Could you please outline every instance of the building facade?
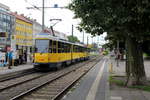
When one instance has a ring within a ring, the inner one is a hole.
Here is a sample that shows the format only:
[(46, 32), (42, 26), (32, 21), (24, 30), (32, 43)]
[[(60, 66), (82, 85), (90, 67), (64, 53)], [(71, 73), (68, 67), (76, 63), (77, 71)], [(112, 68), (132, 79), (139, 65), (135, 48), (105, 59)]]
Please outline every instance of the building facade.
[(34, 34), (42, 32), (42, 25), (35, 20), (31, 21), (33, 22), (33, 36), (34, 38)]
[(33, 47), (35, 44), (35, 38), (36, 34), (43, 32), (42, 31), (42, 25), (35, 20), (31, 21), (33, 22)]
[(22, 61), (18, 61), (21, 63), (26, 62), (24, 63), (29, 62), (30, 62), (31, 58), (30, 60), (31, 57), (30, 56), (32, 51), (33, 37), (33, 26), (32, 21), (27, 18), (22, 14), (23, 15), (18, 15), (17, 12), (11, 14), (16, 17), (16, 22), (15, 29), (14, 40), (15, 40), (12, 47), (14, 47), (14, 50), (16, 50), (17, 54), (19, 57), (19, 59)]
[(10, 14), (10, 12), (9, 7), (0, 3), (0, 49), (4, 49), (3, 50), (8, 46), (11, 46), (11, 40), (12, 36), (15, 32), (15, 17)]

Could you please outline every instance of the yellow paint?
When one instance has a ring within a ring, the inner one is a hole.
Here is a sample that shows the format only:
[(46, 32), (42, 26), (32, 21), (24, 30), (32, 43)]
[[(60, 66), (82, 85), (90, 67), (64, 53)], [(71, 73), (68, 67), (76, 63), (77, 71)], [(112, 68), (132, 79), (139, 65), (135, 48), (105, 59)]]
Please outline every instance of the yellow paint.
[(34, 62), (37, 63), (48, 63), (49, 61), (48, 62), (48, 57), (49, 53), (35, 53), (34, 58)]
[(32, 23), (29, 23), (19, 19), (16, 19), (16, 29), (15, 27), (16, 31), (16, 44), (22, 46), (32, 46), (32, 36), (33, 32), (32, 25), (33, 27)]
[[(35, 63), (55, 63), (60, 62), (67, 61), (71, 60), (71, 53), (35, 53), (34, 60)], [(82, 57), (86, 57), (87, 56), (86, 53), (73, 53), (73, 59), (81, 58)]]

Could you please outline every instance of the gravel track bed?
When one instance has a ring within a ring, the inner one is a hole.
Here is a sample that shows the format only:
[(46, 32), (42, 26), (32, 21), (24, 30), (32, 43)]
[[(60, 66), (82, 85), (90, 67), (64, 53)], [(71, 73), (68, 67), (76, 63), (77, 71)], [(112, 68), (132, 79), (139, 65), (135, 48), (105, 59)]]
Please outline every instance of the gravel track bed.
[(0, 82), (8, 81), (9, 80), (17, 78), (23, 76), (28, 75), (36, 72), (35, 71), (32, 67), (32, 69), (27, 69), (19, 71), (7, 73), (8, 74), (2, 74), (0, 77)]
[[(0, 91), (5, 90), (3, 89), (9, 88), (16, 85), (23, 83), (27, 81), (29, 81), (33, 79), (35, 79), (41, 77), (45, 75), (47, 73), (31, 73), (33, 74), (29, 73), (31, 74), (23, 76), (17, 78), (11, 79), (6, 81), (0, 82)], [(43, 74), (44, 74), (44, 75), (43, 75)]]

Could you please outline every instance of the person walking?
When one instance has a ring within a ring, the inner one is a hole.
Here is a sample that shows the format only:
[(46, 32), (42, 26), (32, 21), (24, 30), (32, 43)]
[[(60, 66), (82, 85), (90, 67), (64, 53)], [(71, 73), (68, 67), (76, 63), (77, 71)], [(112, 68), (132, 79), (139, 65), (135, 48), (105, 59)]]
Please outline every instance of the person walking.
[(8, 63), (8, 69), (11, 69), (12, 61), (13, 57), (13, 53), (14, 52), (10, 51), (7, 53)]

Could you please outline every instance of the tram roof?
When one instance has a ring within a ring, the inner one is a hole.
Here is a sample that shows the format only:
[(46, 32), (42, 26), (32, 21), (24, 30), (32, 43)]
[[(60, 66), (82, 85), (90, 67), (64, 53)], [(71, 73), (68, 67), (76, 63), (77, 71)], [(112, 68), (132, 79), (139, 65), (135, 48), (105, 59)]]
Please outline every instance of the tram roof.
[(78, 43), (73, 43), (66, 40), (60, 39), (59, 37), (53, 36), (48, 33), (37, 33), (37, 36), (36, 34), (35, 39), (46, 39), (53, 40), (66, 43), (75, 45), (79, 46), (86, 47), (85, 45)]

